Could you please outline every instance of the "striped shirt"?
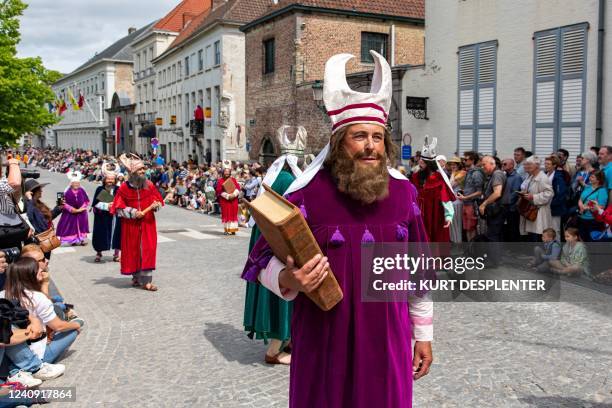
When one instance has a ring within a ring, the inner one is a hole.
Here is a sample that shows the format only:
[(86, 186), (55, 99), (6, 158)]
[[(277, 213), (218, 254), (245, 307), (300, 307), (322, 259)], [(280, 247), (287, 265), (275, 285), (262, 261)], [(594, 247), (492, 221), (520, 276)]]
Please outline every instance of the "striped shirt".
[(15, 214), (15, 205), (13, 201), (12, 196), (14, 189), (10, 185), (6, 177), (2, 177), (0, 180), (0, 213), (5, 214)]

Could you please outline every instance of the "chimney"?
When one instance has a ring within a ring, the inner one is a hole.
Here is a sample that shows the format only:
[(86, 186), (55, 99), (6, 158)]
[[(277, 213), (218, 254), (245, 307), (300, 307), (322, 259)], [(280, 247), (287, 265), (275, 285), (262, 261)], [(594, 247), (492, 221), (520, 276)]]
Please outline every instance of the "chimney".
[(128, 30), (128, 35), (129, 35), (136, 31), (136, 28), (134, 27), (129, 27)]

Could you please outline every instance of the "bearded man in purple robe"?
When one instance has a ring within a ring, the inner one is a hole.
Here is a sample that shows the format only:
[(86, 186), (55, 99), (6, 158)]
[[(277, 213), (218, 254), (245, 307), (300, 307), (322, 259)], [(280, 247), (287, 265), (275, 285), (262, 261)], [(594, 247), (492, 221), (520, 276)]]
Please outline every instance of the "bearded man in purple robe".
[[(324, 254), (317, 256), (300, 268), (296, 267), (292, 259), (281, 260), (274, 257), (263, 236), (256, 244), (250, 254), (242, 276), (249, 281), (258, 282), (285, 300), (295, 300), (291, 325), (292, 353), (289, 399), (291, 408), (324, 407), (403, 408), (412, 407), (412, 381), (427, 374), (432, 361), (433, 304), (429, 295), (411, 295), (404, 302), (363, 302), (361, 288), (361, 251), (363, 243), (428, 242), (417, 202), (416, 188), (397, 171), (390, 167), (398, 154), (386, 125), (392, 94), (390, 67), (383, 57), (372, 51), (376, 65), (370, 94), (355, 92), (348, 87), (345, 74), (345, 63), (354, 56), (347, 54), (336, 55), (327, 62), (325, 70), (324, 100), (332, 125), (331, 141), (309, 167), (287, 190), (286, 197), (301, 209), (312, 232)], [(333, 271), (344, 295), (343, 299), (329, 311), (322, 311), (304, 294), (317, 288), (326, 276), (329, 268)]]

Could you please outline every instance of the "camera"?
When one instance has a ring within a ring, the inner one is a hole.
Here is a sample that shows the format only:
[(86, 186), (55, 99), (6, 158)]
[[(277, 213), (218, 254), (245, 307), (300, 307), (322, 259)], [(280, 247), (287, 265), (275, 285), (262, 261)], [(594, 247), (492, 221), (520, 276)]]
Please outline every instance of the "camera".
[(28, 178), (34, 179), (38, 179), (40, 176), (40, 172), (33, 170), (24, 169), (20, 169), (21, 171), (21, 175), (23, 179)]
[(64, 193), (62, 192), (57, 192), (56, 195), (56, 205), (59, 206), (61, 205), (63, 200), (64, 200)]
[(12, 263), (18, 259), (19, 259), (21, 251), (16, 247), (12, 247), (4, 249), (0, 249), (5, 255), (6, 261), (8, 264)]

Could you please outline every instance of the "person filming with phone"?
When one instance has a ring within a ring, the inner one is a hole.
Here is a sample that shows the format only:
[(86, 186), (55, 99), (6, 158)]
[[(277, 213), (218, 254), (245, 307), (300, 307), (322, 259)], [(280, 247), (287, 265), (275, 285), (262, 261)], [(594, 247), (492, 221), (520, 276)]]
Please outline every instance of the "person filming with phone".
[[(41, 200), (43, 189), (49, 183), (38, 183), (38, 180), (30, 179), (26, 181), (24, 188), (25, 192), (27, 215), (35, 231), (35, 234), (41, 234), (53, 227), (53, 220), (61, 214), (64, 206), (64, 202), (63, 199), (58, 199), (55, 207), (51, 209)], [(46, 258), (50, 259), (50, 252), (44, 254)]]

